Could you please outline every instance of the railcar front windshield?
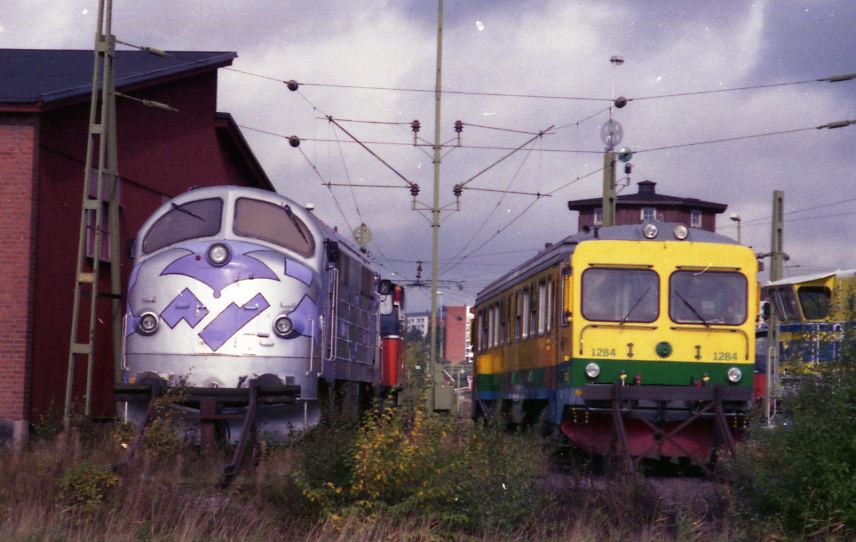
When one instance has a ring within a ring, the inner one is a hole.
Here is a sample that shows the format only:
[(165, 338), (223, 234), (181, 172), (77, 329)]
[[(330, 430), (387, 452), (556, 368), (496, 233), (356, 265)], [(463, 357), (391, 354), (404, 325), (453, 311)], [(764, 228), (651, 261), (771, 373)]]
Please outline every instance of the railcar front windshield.
[(670, 318), (677, 323), (704, 324), (739, 325), (745, 322), (747, 317), (747, 297), (748, 293), (746, 277), (735, 272), (706, 271), (702, 272), (692, 271), (677, 271), (670, 276)]
[(798, 288), (798, 295), (801, 308), (806, 320), (820, 320), (829, 316), (831, 303), (831, 293), (829, 288), (822, 286), (803, 286)]
[(658, 317), (659, 277), (654, 271), (645, 269), (591, 268), (582, 273), (582, 314), (586, 320), (628, 322), (654, 322)]
[(313, 235), (303, 221), (293, 214), (291, 208), (287, 204), (281, 205), (259, 200), (247, 198), (240, 198), (236, 201), (233, 230), (236, 235), (258, 239), (273, 243), (308, 258), (314, 255), (315, 249), (315, 241)]
[(180, 204), (172, 203), (172, 209), (156, 221), (145, 235), (142, 246), (143, 253), (148, 254), (167, 246), (190, 239), (214, 236), (220, 232), (223, 201), (219, 198), (211, 198)]

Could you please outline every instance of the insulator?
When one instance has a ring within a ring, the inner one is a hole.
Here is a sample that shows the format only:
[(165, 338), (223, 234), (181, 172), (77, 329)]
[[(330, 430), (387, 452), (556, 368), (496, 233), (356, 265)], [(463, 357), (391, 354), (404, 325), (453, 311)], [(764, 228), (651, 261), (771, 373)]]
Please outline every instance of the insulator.
[(462, 132), (463, 128), (463, 122), (460, 120), (456, 120), (454, 123), (454, 128), (455, 132), (460, 134)]
[(291, 147), (295, 148), (299, 147), (300, 143), (301, 142), (299, 137), (295, 135), (293, 135), (288, 137), (288, 140)]
[(614, 104), (618, 109), (622, 108), (627, 105), (628, 101), (627, 97), (621, 96), (614, 100)]
[(460, 197), (462, 194), (463, 189), (462, 184), (456, 184), (453, 188), (453, 193), (456, 197)]
[(414, 198), (418, 196), (420, 192), (420, 188), (418, 184), (414, 183), (413, 182), (410, 186), (410, 192), (411, 194)]
[(421, 124), (419, 120), (413, 120), (411, 123), (411, 128), (414, 133), (415, 134), (419, 132), (421, 127)]
[(299, 86), (298, 82), (292, 79), (293, 80), (290, 80), (286, 81), (287, 88), (292, 91), (294, 91), (298, 90)]
[(625, 174), (629, 175), (632, 171), (632, 164), (628, 162), (628, 163), (625, 164), (624, 169)]

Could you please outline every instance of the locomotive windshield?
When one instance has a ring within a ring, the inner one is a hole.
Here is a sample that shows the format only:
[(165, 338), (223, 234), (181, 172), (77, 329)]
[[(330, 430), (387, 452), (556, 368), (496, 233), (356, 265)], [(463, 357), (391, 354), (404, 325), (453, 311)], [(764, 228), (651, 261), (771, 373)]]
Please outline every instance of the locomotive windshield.
[(155, 222), (145, 236), (142, 247), (143, 253), (147, 254), (162, 248), (185, 240), (216, 235), (220, 231), (223, 202), (220, 198), (212, 198), (180, 204), (172, 203), (172, 209)]
[(246, 198), (239, 198), (236, 203), (233, 229), (236, 235), (254, 238), (270, 242), (297, 253), (305, 257), (313, 257), (315, 250), (315, 241), (312, 234), (305, 224), (295, 215), (287, 204), (283, 206), (263, 201)]
[(673, 321), (680, 323), (689, 323), (739, 325), (746, 321), (747, 315), (747, 283), (744, 276), (735, 272), (718, 272), (677, 271), (670, 276), (670, 316)]
[(798, 295), (801, 308), (806, 320), (819, 320), (828, 317), (830, 312), (831, 298), (831, 293), (829, 288), (822, 286), (803, 286), (798, 288)]
[(658, 299), (659, 295), (659, 277), (653, 270), (641, 269), (589, 268), (582, 275), (582, 314), (588, 320), (628, 322), (653, 322), (659, 315)]

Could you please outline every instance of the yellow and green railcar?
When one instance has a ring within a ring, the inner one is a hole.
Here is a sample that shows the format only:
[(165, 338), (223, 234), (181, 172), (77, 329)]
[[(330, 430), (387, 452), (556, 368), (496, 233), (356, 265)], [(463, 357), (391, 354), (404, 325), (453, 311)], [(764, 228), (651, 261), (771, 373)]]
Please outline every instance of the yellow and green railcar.
[[(768, 283), (762, 287), (762, 299), (769, 302), (778, 317), (778, 346), (780, 369), (787, 376), (796, 376), (813, 372), (819, 364), (840, 361), (843, 353), (849, 348), (851, 352), (856, 348), (853, 331), (856, 326), (856, 268), (825, 273), (797, 276)], [(766, 322), (760, 326), (759, 335), (766, 337)]]
[(723, 236), (677, 224), (651, 222), (646, 224), (605, 227), (567, 237), (501, 277), (477, 295), (474, 324), (476, 373), (474, 403), (475, 416), (503, 410), (515, 423), (542, 420), (559, 428), (579, 447), (603, 455), (616, 443), (628, 456), (705, 458), (722, 443), (730, 446), (746, 424), (745, 417), (753, 397), (754, 334), (758, 307), (757, 262), (752, 251)]

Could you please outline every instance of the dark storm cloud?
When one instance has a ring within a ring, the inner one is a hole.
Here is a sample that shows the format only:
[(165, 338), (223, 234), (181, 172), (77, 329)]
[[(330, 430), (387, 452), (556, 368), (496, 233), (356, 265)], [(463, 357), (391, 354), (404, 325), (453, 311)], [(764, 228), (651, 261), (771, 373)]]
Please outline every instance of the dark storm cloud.
[[(496, 1), (445, 0), (443, 88), (504, 93), (610, 97), (613, 71), (608, 59), (616, 53), (627, 60), (616, 72), (616, 93), (634, 97), (792, 81), (856, 71), (856, 4), (848, 1), (768, 1), (742, 2), (662, 1)], [(277, 78), (313, 82), (434, 89), (437, 3), (429, 0), (344, 2), (340, 1), (180, 2), (115, 0), (115, 32), (122, 40), (170, 49), (236, 50), (236, 68)], [(849, 240), (828, 233), (856, 230), (856, 215), (826, 216), (856, 210), (856, 191), (850, 158), (856, 127), (637, 153), (629, 193), (646, 177), (657, 182), (658, 192), (722, 202), (746, 220), (742, 239), (760, 252), (768, 250), (771, 191), (786, 190), (786, 211), (824, 205), (813, 211), (788, 215), (785, 236), (794, 274), (810, 267), (856, 267)], [(401, 180), (322, 117), (393, 121), (422, 120), (422, 138), (433, 139), (433, 94), (301, 86), (301, 94), (289, 92), (282, 84), (221, 69), (218, 105), (243, 125), (307, 138), (301, 147), (326, 180), (394, 184)], [(624, 144), (637, 150), (810, 126), (856, 117), (856, 81), (635, 101), (614, 114), (625, 130)], [(471, 183), (473, 187), (535, 191), (549, 190), (601, 166), (599, 128), (606, 114), (575, 124), (606, 106), (601, 102), (444, 94), (441, 139), (454, 138), (453, 120), (531, 131), (557, 125), (552, 134), (506, 160)], [(597, 174), (540, 200), (511, 227), (509, 223), (533, 198), (465, 190), (459, 212), (443, 212), (441, 258), (471, 253), (498, 230), (503, 231), (475, 255), (529, 250), (485, 258), (471, 258), (453, 269), (441, 264), (441, 278), (469, 281), (463, 291), (447, 290), (446, 302), (471, 298), (480, 285), (532, 254), (534, 249), (576, 231), (576, 214), (567, 211), (566, 200), (598, 196), (602, 179)], [(430, 228), (427, 220), (412, 211), (407, 190), (334, 189), (335, 201), (302, 155), (281, 139), (246, 129), (245, 136), (277, 187), (286, 195), (317, 204), (316, 214), (344, 231), (365, 221), (374, 232), (373, 251), (390, 259), (425, 260), (423, 278), (430, 277)], [(0, 13), (0, 47), (91, 48), (95, 0), (32, 0)], [(488, 166), (507, 151), (456, 149), (443, 157), (441, 204), (453, 206), (452, 186)], [(373, 145), (373, 149), (405, 176), (422, 186), (421, 202), (431, 202), (432, 158), (414, 147)], [(349, 124), (348, 128), (363, 141), (412, 142), (409, 126)], [(530, 136), (467, 127), (461, 137), (465, 145), (517, 147)], [(417, 264), (386, 261), (386, 271), (413, 278)], [(537, 152), (542, 148), (593, 149), (593, 154)], [(719, 231), (735, 236), (734, 224), (723, 215)], [(428, 301), (421, 292), (410, 297), (418, 309)]]
[(816, 2), (777, 2), (769, 5), (766, 11), (767, 24), (764, 33), (761, 66), (761, 71), (772, 79), (809, 78), (816, 75), (831, 75), (856, 71), (856, 34), (854, 24), (856, 20), (856, 2), (843, 2), (820, 1)]

